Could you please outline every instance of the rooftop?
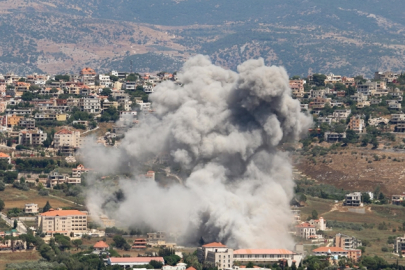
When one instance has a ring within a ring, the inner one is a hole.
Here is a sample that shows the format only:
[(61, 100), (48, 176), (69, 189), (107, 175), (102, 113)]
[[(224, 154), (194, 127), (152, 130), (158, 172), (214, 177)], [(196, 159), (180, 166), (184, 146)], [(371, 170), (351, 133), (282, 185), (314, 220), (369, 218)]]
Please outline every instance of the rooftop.
[(97, 248), (109, 248), (109, 245), (103, 241), (100, 241), (98, 242), (92, 247)]
[(275, 255), (282, 254), (295, 254), (294, 252), (284, 249), (239, 249), (234, 251), (234, 254), (273, 254), (277, 254)]
[(129, 257), (121, 258), (111, 257), (109, 259), (111, 263), (136, 263), (143, 262), (148, 263), (153, 260), (162, 262), (163, 264), (164, 262), (164, 261), (163, 257)]
[(50, 210), (50, 211), (43, 213), (39, 214), (42, 216), (78, 216), (76, 215), (86, 216), (87, 214), (77, 210)]
[(343, 249), (339, 247), (320, 247), (318, 248), (313, 250), (313, 252), (320, 252), (324, 253), (337, 252), (348, 252), (348, 251)]
[(219, 242), (211, 242), (213, 243), (206, 244), (201, 247), (227, 247), (227, 246)]

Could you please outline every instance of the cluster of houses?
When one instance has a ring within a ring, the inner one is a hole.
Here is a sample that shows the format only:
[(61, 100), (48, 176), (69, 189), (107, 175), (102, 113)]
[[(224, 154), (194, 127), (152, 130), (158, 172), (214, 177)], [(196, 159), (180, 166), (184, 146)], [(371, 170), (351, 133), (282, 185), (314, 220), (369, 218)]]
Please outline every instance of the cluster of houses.
[[(366, 132), (366, 125), (375, 126), (393, 124), (393, 130), (399, 132), (405, 131), (405, 114), (402, 113), (403, 91), (396, 87), (388, 87), (387, 84), (396, 84), (400, 74), (389, 72), (376, 72), (373, 80), (364, 81), (356, 80), (352, 77), (348, 77), (332, 74), (325, 75), (323, 83), (324, 87), (315, 87), (313, 74), (305, 79), (300, 79), (290, 80), (290, 87), (292, 90), (293, 96), (301, 101), (301, 109), (311, 112), (313, 114), (318, 125), (325, 123), (331, 126), (335, 123), (345, 123), (348, 119), (347, 128), (357, 133), (361, 134)], [(366, 124), (364, 115), (353, 115), (349, 105), (347, 102), (348, 99), (355, 104), (358, 109), (374, 105), (385, 105), (390, 112), (390, 116), (370, 118)], [(347, 137), (345, 132), (325, 132), (324, 136), (326, 141), (333, 142), (339, 141)], [(333, 113), (326, 115), (322, 111), (329, 106), (333, 109)], [(349, 87), (355, 91), (349, 95), (347, 90)], [(311, 87), (305, 88), (306, 83)], [(340, 83), (340, 87), (335, 86)]]
[[(63, 123), (69, 119), (74, 109), (91, 114), (96, 121), (100, 118), (103, 112), (111, 107), (119, 109), (121, 126), (130, 126), (136, 124), (137, 110), (151, 112), (151, 102), (145, 102), (139, 97), (134, 97), (128, 94), (132, 91), (142, 91), (147, 94), (153, 93), (157, 84), (167, 80), (177, 80), (177, 76), (169, 73), (161, 73), (155, 76), (150, 74), (138, 75), (114, 71), (109, 74), (97, 74), (94, 69), (87, 67), (81, 70), (79, 74), (56, 76), (34, 74), (26, 76), (18, 76), (14, 74), (0, 75), (0, 130), (5, 133), (17, 144), (31, 146), (41, 146), (49, 135), (37, 127), (46, 120), (48, 125)], [(80, 148), (82, 141), (80, 137), (80, 132), (66, 128), (62, 131), (62, 135), (56, 137), (75, 137), (67, 143), (68, 139), (62, 142), (54, 141), (53, 146), (64, 154), (71, 154), (73, 149)], [(83, 126), (88, 129), (90, 123), (85, 120), (76, 119), (70, 124)], [(104, 91), (107, 87), (108, 91)]]

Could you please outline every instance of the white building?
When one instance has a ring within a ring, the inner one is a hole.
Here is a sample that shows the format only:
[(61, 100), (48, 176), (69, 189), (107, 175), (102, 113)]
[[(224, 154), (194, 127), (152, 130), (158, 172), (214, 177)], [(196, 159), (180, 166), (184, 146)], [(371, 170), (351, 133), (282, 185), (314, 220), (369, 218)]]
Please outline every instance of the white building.
[(106, 87), (111, 87), (111, 82), (110, 77), (109, 75), (105, 75), (99, 74), (98, 77), (99, 84), (100, 86), (105, 88)]
[(88, 97), (83, 97), (79, 100), (79, 104), (78, 104), (81, 111), (87, 112), (90, 113), (97, 114), (101, 112), (101, 102), (99, 98), (94, 96), (90, 96)]
[(234, 262), (246, 263), (251, 262), (258, 264), (271, 264), (279, 262), (281, 260), (286, 260), (289, 267), (293, 266), (292, 265), (294, 261), (296, 265), (299, 265), (302, 259), (302, 255), (293, 252), (289, 250), (283, 249), (239, 249), (234, 251)]
[(87, 214), (83, 212), (76, 210), (51, 210), (37, 216), (37, 221), (39, 229), (44, 233), (53, 235), (55, 233), (60, 233), (66, 236), (69, 236), (71, 232), (76, 233), (82, 233), (87, 231)]
[(200, 263), (206, 264), (211, 266), (216, 267), (220, 270), (233, 267), (234, 258), (233, 257), (233, 249), (229, 248), (221, 243), (213, 242), (214, 243), (207, 244), (197, 249), (197, 256)]
[(66, 128), (64, 128), (55, 133), (54, 138), (54, 148), (59, 149), (64, 146), (76, 148), (80, 148), (84, 142), (84, 138), (79, 137), (81, 136), (79, 131), (73, 131)]
[(38, 204), (31, 203), (29, 204), (25, 204), (24, 212), (28, 214), (31, 213), (29, 214), (34, 214), (38, 213)]
[(177, 263), (176, 266), (166, 265), (165, 264), (162, 268), (162, 270), (186, 270), (187, 268), (187, 264), (185, 263)]
[(359, 192), (355, 192), (347, 194), (344, 201), (344, 205), (347, 206), (360, 206), (362, 205), (361, 198), (362, 194)]
[(318, 238), (318, 237), (316, 233), (316, 227), (313, 225), (307, 222), (305, 222), (295, 226), (296, 230), (296, 235), (299, 237), (306, 239), (314, 239)]

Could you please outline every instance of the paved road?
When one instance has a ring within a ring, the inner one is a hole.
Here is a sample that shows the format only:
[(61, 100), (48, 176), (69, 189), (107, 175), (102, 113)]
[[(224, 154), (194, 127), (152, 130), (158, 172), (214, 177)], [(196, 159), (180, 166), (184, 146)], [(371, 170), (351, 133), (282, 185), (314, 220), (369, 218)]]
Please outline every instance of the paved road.
[[(10, 227), (13, 227), (14, 225), (14, 219), (9, 219), (5, 214), (1, 213), (0, 214), (0, 218), (4, 220)], [(18, 231), (23, 234), (26, 234), (27, 232), (27, 230), (24, 224), (20, 221), (18, 221), (17, 226), (17, 231)]]

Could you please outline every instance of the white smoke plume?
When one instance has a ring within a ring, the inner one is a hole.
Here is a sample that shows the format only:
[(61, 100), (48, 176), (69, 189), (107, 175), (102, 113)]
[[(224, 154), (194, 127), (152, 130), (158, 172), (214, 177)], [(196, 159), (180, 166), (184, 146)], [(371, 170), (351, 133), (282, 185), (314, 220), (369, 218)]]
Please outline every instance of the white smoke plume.
[(163, 153), (169, 153), (171, 165), (175, 165), (188, 173), (182, 175), (183, 183), (163, 187), (155, 182), (143, 179), (121, 179), (118, 183), (125, 199), (113, 204), (106, 203), (114, 192), (113, 185), (97, 185), (97, 179), (88, 193), (88, 207), (92, 213), (105, 211), (114, 218), (127, 225), (146, 224), (156, 230), (181, 232), (185, 241), (197, 241), (201, 236), (207, 241), (222, 241), (234, 247), (255, 248), (292, 248), (293, 242), (288, 233), (288, 227), (292, 221), (289, 206), (293, 193), (292, 168), (287, 154), (277, 149), (281, 143), (297, 140), (312, 124), (312, 117), (300, 112), (300, 101), (292, 99), (287, 74), (284, 68), (273, 66), (265, 66), (263, 59), (249, 60), (239, 66), (236, 72), (213, 65), (207, 57), (199, 55), (188, 60), (178, 75), (181, 86), (169, 81), (161, 83), (150, 96), (155, 113), (146, 115), (141, 119), (140, 124), (128, 131), (119, 148), (107, 148), (90, 144), (83, 152), (87, 165), (104, 173), (132, 172), (137, 176), (144, 163)]

